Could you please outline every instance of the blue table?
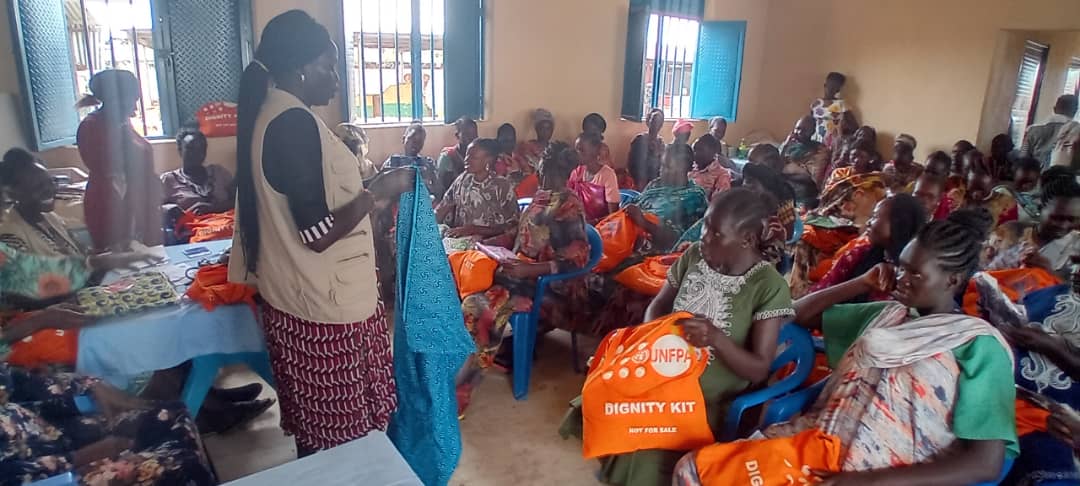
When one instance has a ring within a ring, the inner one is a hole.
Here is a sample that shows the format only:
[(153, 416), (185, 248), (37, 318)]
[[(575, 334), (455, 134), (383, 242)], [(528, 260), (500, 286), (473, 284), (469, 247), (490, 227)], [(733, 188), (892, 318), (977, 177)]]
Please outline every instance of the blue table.
[[(132, 378), (143, 373), (170, 368), (191, 360), (193, 366), (181, 397), (193, 415), (197, 414), (203, 400), (221, 367), (238, 363), (245, 363), (269, 383), (273, 383), (260, 326), (251, 308), (246, 305), (220, 306), (208, 312), (199, 304), (187, 300), (176, 305), (132, 316), (107, 319), (95, 325), (80, 330), (76, 368), (78, 372), (99, 377), (118, 387), (125, 387)], [(165, 273), (180, 274), (175, 267), (196, 267), (201, 260), (216, 261), (231, 244), (230, 240), (167, 247), (168, 262), (158, 267)], [(184, 250), (202, 246), (211, 251), (192, 258), (185, 255)], [(181, 292), (187, 287), (187, 282), (174, 282)]]

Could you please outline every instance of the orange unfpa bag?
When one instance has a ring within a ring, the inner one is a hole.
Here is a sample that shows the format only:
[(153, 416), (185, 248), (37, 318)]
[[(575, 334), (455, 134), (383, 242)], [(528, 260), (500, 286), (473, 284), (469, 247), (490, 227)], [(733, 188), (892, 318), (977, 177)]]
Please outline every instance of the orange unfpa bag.
[[(1041, 268), (1018, 268), (984, 272), (998, 281), (1000, 290), (1013, 302), (1020, 303), (1026, 295), (1041, 289), (1060, 284), (1061, 282), (1056, 276)], [(979, 316), (978, 299), (978, 293), (974, 279), (968, 285), (962, 300), (962, 309), (967, 315)]]
[(197, 112), (195, 116), (199, 126), (199, 130), (207, 137), (222, 137), (235, 136), (237, 132), (238, 118), (238, 105), (235, 103), (219, 101), (215, 101), (204, 104)]
[(693, 316), (688, 313), (678, 313), (635, 327), (615, 330), (604, 338), (592, 360), (592, 365), (582, 391), (583, 441), (583, 454), (586, 459), (648, 449), (689, 450), (713, 443), (715, 439), (707, 421), (705, 404), (699, 381), (709, 361), (708, 350), (691, 347), (681, 336), (676, 322)]
[(839, 471), (840, 439), (816, 429), (809, 429), (793, 436), (769, 439), (745, 440), (710, 445), (696, 452), (693, 457), (700, 483), (706, 485), (732, 484), (762, 486), (785, 486), (795, 484), (813, 484), (817, 481), (811, 470)]
[[(597, 273), (603, 273), (615, 268), (633, 252), (637, 239), (645, 232), (634, 223), (623, 209), (609, 215), (595, 225), (603, 243), (603, 251), (602, 258), (593, 272)], [(655, 215), (644, 213), (646, 219), (654, 223), (660, 221)]]
[(481, 251), (473, 250), (450, 253), (448, 258), (459, 292), (459, 297), (463, 299), (469, 295), (485, 291), (493, 285), (495, 272), (498, 266), (498, 262)]
[(648, 257), (641, 263), (628, 267), (613, 278), (616, 282), (638, 293), (651, 296), (657, 296), (666, 281), (667, 274), (670, 268), (681, 255), (681, 253)]

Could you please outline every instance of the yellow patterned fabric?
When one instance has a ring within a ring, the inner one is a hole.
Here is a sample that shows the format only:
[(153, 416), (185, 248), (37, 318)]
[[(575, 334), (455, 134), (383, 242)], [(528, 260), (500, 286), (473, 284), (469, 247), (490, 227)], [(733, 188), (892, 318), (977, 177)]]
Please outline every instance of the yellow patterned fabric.
[(179, 301), (179, 296), (171, 283), (165, 275), (159, 272), (152, 272), (125, 277), (107, 286), (90, 287), (80, 290), (77, 294), (79, 304), (89, 315), (103, 317), (131, 314), (174, 304)]

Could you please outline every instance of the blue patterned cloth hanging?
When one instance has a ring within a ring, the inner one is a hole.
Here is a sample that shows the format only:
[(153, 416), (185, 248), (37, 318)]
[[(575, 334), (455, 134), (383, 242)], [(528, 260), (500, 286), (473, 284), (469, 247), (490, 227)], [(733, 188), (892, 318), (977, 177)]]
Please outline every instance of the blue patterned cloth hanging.
[(394, 342), (394, 365), (399, 407), (392, 418), (388, 433), (394, 444), (426, 486), (447, 485), (462, 452), (454, 382), (455, 375), (476, 347), (464, 326), (460, 301), (436, 222), (428, 190), (418, 175), (416, 189), (401, 196), (396, 229), (397, 267)]

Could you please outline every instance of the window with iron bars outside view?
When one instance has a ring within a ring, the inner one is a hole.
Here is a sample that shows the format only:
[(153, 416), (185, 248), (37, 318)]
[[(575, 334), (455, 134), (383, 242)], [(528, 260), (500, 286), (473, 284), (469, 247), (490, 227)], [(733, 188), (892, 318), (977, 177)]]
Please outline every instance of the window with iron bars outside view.
[[(414, 120), (433, 121), (442, 120), (444, 103), (443, 39), (444, 25), (444, 0), (342, 0), (346, 39), (345, 60), (349, 115), (353, 122), (363, 124), (406, 123)], [(417, 97), (415, 88), (418, 83), (421, 95)], [(413, 5), (419, 3), (419, 12), (413, 11)], [(419, 51), (419, 62), (415, 62), (414, 55)]]
[(691, 87), (693, 83), (693, 65), (697, 55), (699, 24), (697, 20), (654, 14), (649, 18), (645, 50), (646, 58), (644, 69), (644, 114), (655, 108), (660, 108), (668, 119), (690, 117), (691, 109)]
[[(126, 70), (135, 74), (140, 86), (140, 99), (132, 118), (132, 125), (142, 136), (164, 136), (162, 110), (158, 84), (152, 27), (153, 19), (149, 0), (63, 0), (77, 91), (76, 98), (89, 93), (89, 79), (95, 73), (110, 69)], [(93, 108), (80, 109), (80, 119), (91, 112)]]

